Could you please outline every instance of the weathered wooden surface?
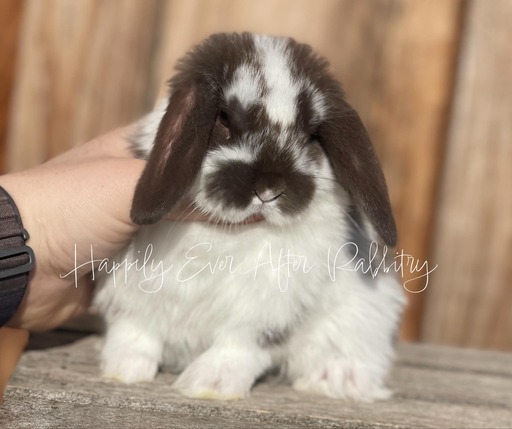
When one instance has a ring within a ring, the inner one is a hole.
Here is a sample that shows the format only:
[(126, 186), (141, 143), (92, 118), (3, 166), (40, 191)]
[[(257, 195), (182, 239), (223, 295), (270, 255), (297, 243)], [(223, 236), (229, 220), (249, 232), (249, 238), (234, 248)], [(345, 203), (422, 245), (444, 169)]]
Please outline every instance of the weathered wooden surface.
[(484, 348), (496, 348), (512, 350), (512, 313), (509, 308), (512, 301), (512, 266), (511, 262), (512, 242), (512, 53), (510, 45), (512, 38), (512, 0), (494, 0), (491, 7), (487, 0), (475, 0), (470, 3), (465, 31), (443, 176), (441, 197), (439, 203), (438, 223), (434, 239), (433, 261), (440, 265), (433, 274), (425, 317), (423, 339), (429, 342)]
[(249, 399), (233, 402), (222, 402), (185, 399), (169, 389), (174, 376), (160, 373), (155, 382), (130, 386), (100, 379), (97, 359), (98, 338), (93, 336), (62, 347), (27, 352), (22, 359), (6, 393), (5, 403), (0, 407), (0, 426), (5, 429), (70, 427), (79, 428), (185, 427), (190, 428), (255, 428), (259, 427), (290, 428), (312, 427), (325, 428), (512, 428), (512, 354), (406, 345), (399, 347), (399, 358), (390, 383), (396, 393), (392, 400), (370, 404), (345, 402), (297, 393), (290, 388), (270, 381), (257, 385)]

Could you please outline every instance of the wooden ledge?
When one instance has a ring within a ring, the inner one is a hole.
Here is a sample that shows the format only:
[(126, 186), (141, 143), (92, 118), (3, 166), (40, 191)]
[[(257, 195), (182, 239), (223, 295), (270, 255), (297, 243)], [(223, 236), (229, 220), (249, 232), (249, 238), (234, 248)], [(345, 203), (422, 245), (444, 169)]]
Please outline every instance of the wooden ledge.
[(4, 402), (0, 407), (0, 426), (5, 429), (24, 428), (90, 427), (99, 428), (142, 428), (165, 427), (208, 428), (312, 428), (512, 428), (512, 354), (416, 345), (400, 345), (397, 364), (389, 383), (395, 393), (391, 400), (371, 404), (346, 402), (298, 393), (288, 387), (267, 382), (256, 385), (249, 399), (233, 402), (191, 400), (178, 395), (169, 388), (175, 376), (160, 373), (155, 382), (128, 386), (99, 378), (98, 361), (99, 337), (90, 336), (70, 344), (43, 350), (33, 350), (25, 353), (7, 389)]

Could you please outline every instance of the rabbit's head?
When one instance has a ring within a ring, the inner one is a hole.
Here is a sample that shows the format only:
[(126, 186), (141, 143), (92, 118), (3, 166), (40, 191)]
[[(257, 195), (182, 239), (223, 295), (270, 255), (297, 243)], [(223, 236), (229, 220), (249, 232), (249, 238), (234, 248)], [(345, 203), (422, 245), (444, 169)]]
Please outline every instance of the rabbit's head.
[(320, 195), (325, 199), (338, 183), (344, 189), (360, 212), (364, 214), (387, 244), (395, 245), (396, 231), (384, 177), (370, 139), (357, 113), (345, 100), (340, 84), (327, 72), (327, 62), (315, 54), (308, 45), (300, 44), (291, 39), (243, 33), (239, 34), (218, 34), (211, 36), (184, 57), (177, 66), (178, 73), (170, 80), (170, 97), (145, 168), (136, 188), (131, 215), (135, 223), (148, 224), (156, 222), (169, 212), (184, 195), (189, 195), (199, 208), (218, 220), (233, 223), (242, 222), (252, 216), (260, 216), (274, 224), (290, 223), (300, 218)]

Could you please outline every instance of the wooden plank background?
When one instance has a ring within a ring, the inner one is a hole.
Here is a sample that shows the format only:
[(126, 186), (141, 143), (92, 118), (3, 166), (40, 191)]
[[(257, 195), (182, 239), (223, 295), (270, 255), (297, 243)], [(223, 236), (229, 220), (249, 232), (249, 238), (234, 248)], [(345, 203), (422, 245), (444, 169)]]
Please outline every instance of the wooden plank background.
[(98, 134), (136, 119), (148, 106), (147, 81), (149, 80), (158, 2), (83, 0), (27, 0), (23, 19), (13, 105), (8, 142), (8, 161), (10, 170), (18, 170), (41, 163), (71, 146), (84, 142)]
[(471, 3), (465, 28), (452, 120), (448, 139), (434, 242), (433, 259), (439, 262), (439, 270), (433, 274), (433, 286), (428, 295), (423, 338), (428, 341), (479, 347), (512, 349), (512, 249), (512, 48), (512, 0), (494, 0), (491, 8), (484, 0)]
[[(511, 299), (507, 263), (512, 234), (510, 200), (494, 191), (496, 185), (512, 184), (505, 164), (510, 158), (510, 100), (498, 88), (510, 88), (510, 56), (506, 48), (512, 30), (507, 27), (512, 1), (495, 0), (492, 10), (484, 11), (486, 0), (258, 0), (139, 0), (25, 0), (17, 47), (16, 77), (13, 83), (7, 144), (9, 169), (14, 170), (35, 165), (106, 130), (134, 120), (152, 106), (163, 82), (171, 75), (174, 62), (195, 43), (212, 32), (245, 30), (292, 36), (311, 45), (330, 60), (334, 72), (343, 83), (350, 101), (362, 115), (376, 146), (386, 174), (400, 235), (398, 247), (421, 261), (440, 264), (426, 291), (408, 294), (410, 301), (401, 333), (404, 339), (512, 349), (511, 320), (505, 305)], [(424, 283), (414, 281), (406, 286), (418, 292)], [(480, 250), (492, 250), (485, 260), (476, 258)], [(466, 265), (480, 268), (460, 276)], [(470, 175), (468, 166), (481, 170)], [(486, 278), (486, 267), (495, 268)], [(459, 222), (473, 214), (473, 221)], [(493, 162), (502, 162), (494, 172)], [(489, 234), (486, 229), (491, 223), (494, 230)], [(493, 27), (495, 18), (502, 26)]]
[(0, 175), (4, 172), (7, 166), (5, 158), (6, 150), (6, 142), (8, 123), (10, 112), (10, 101), (13, 88), (18, 40), (19, 40), (20, 26), (24, 3), (22, 0), (16, 1), (0, 0)]

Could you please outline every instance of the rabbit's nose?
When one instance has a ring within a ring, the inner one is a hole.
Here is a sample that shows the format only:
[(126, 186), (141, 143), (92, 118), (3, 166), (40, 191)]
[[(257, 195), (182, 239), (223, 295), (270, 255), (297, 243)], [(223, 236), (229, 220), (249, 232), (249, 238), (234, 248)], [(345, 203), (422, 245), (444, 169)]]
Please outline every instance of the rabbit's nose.
[(258, 177), (254, 185), (253, 190), (255, 194), (261, 202), (266, 203), (271, 202), (276, 200), (284, 193), (285, 189), (285, 182), (281, 175), (274, 173), (261, 173)]

